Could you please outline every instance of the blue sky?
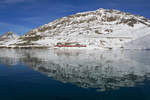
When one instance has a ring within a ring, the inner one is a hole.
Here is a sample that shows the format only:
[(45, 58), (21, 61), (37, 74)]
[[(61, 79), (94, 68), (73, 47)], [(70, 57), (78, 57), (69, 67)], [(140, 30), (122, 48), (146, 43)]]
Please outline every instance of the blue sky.
[(139, 15), (145, 16), (145, 17), (150, 19), (150, 12), (149, 14), (150, 6), (150, 0), (0, 0), (0, 34), (2, 34), (7, 31), (10, 30), (17, 33), (21, 35), (27, 32), (32, 29), (40, 26), (61, 17), (80, 12), (92, 10), (95, 10), (99, 8), (116, 9), (123, 11), (128, 12)]

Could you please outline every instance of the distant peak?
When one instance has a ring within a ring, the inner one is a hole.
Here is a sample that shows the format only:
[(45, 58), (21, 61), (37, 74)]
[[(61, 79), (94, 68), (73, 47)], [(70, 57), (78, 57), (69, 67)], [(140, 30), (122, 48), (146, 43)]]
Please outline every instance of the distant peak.
[(11, 31), (9, 31), (7, 32), (0, 37), (0, 38), (13, 39), (20, 37), (19, 36), (13, 32)]

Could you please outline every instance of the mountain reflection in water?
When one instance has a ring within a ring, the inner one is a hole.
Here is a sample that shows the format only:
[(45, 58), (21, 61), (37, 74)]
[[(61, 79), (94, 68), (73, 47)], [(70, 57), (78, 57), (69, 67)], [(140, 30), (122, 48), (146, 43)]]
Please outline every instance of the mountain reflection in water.
[(56, 80), (60, 81), (64, 83), (70, 83), (78, 86), (84, 88), (96, 88), (101, 91), (111, 90), (115, 89), (119, 89), (121, 87), (133, 87), (139, 84), (141, 84), (148, 80), (150, 76), (150, 51), (97, 51), (75, 50), (46, 50), (36, 49), (32, 50), (32, 49), (28, 50), (22, 49), (18, 50), (8, 49), (0, 49), (0, 64), (6, 64), (11, 66), (14, 65), (21, 63), (27, 66)]

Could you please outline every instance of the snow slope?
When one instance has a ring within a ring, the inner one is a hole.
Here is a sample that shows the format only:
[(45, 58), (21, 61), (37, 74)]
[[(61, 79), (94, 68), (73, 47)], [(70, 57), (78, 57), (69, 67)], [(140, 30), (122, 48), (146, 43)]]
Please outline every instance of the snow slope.
[(150, 42), (149, 44), (150, 40), (150, 35), (145, 35), (147, 36), (141, 37), (141, 38), (130, 42), (125, 44), (125, 48), (128, 49), (150, 49)]

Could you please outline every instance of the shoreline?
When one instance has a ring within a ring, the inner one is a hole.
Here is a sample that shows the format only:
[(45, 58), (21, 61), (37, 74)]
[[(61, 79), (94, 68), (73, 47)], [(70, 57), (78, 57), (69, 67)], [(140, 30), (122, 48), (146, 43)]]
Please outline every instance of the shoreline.
[(97, 48), (92, 47), (94, 48), (90, 47), (61, 47), (57, 48), (59, 47), (55, 48), (57, 47), (45, 46), (8, 46), (10, 47), (4, 46), (0, 46), (0, 49), (47, 49), (51, 50), (49, 49), (58, 50), (104, 50), (108, 51), (119, 50), (139, 50), (137, 51), (142, 50), (150, 50), (150, 48), (130, 48), (132, 49), (126, 48), (110, 48), (112, 47), (108, 48), (110, 47), (106, 48), (99, 48), (95, 47)]

